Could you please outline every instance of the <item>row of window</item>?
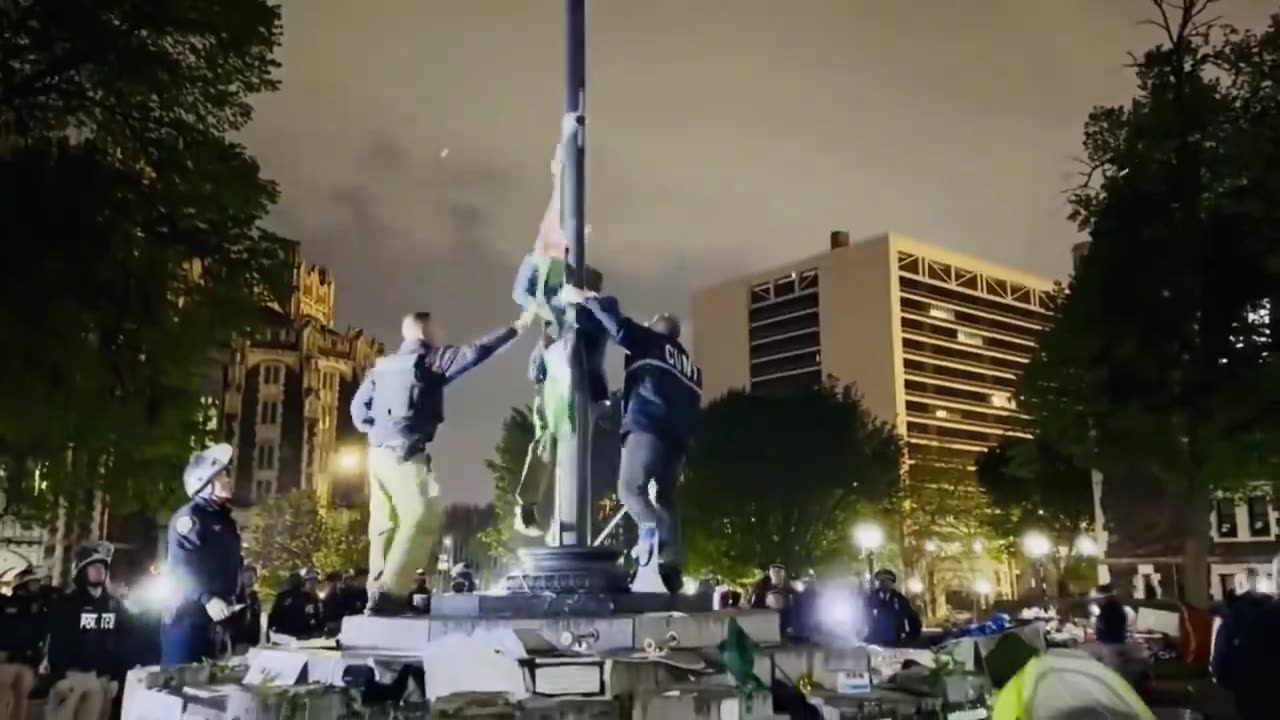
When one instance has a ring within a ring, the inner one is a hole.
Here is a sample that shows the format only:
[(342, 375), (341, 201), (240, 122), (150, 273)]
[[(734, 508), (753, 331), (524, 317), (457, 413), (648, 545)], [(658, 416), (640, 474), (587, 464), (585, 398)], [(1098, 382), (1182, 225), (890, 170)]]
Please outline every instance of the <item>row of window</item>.
[[(1270, 498), (1264, 495), (1255, 495), (1248, 498), (1245, 503), (1246, 527), (1244, 537), (1259, 538), (1271, 538), (1273, 535)], [(1218, 538), (1233, 539), (1242, 538), (1236, 512), (1237, 502), (1234, 498), (1225, 498), (1217, 501), (1215, 508), (1217, 519), (1217, 534)]]
[(277, 463), (277, 445), (272, 442), (265, 442), (256, 446), (255, 463), (258, 470), (262, 470), (271, 471), (276, 469)]
[(909, 290), (904, 290), (900, 298), (900, 306), (904, 313), (913, 313), (917, 315), (927, 315), (934, 318), (988, 333), (997, 333), (1014, 338), (1021, 338), (1034, 342), (1041, 331), (1024, 325), (986, 315), (946, 306), (921, 295), (912, 296)]

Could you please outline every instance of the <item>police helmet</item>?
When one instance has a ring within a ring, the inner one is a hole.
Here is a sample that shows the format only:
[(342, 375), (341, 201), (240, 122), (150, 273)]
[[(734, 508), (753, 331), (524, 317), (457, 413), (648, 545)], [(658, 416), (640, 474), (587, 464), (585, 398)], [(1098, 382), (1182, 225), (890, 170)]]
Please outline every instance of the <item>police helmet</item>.
[(301, 574), (303, 581), (320, 581), (320, 574), (315, 568), (307, 568), (302, 571)]
[(879, 580), (883, 578), (888, 580), (896, 584), (897, 577), (895, 572), (887, 568), (880, 568), (873, 575), (874, 579)]
[(212, 493), (211, 486), (212, 480), (216, 475), (229, 467), (234, 451), (231, 445), (224, 443), (220, 443), (192, 455), (183, 474), (184, 489), (189, 497), (206, 496)]
[(343, 581), (343, 574), (339, 571), (332, 571), (327, 573), (325, 577), (325, 581), (334, 583)]
[(656, 332), (667, 336), (674, 340), (678, 340), (681, 334), (681, 325), (679, 320), (673, 315), (664, 313), (656, 316), (648, 323), (648, 327)]
[(79, 546), (74, 553), (73, 575), (77, 575), (85, 567), (94, 563), (101, 563), (109, 570), (114, 549), (110, 543), (100, 542), (101, 543), (86, 544)]
[(415, 572), (415, 578), (420, 579), (426, 579), (426, 572), (424, 568), (418, 568)]
[(13, 586), (16, 587), (28, 582), (38, 581), (49, 574), (47, 570), (40, 566), (29, 566), (16, 573), (12, 581)]

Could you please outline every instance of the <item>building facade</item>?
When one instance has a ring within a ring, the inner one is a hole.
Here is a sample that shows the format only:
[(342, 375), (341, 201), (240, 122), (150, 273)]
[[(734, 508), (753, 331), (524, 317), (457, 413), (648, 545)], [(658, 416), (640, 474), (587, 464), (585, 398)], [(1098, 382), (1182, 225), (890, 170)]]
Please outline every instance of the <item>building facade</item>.
[(224, 436), (237, 450), (233, 473), (236, 505), (248, 507), (272, 495), (300, 489), (315, 491), (323, 504), (346, 506), (364, 502), (366, 490), (362, 462), (350, 461), (363, 451), (361, 441), (351, 424), (347, 408), (364, 374), (384, 351), (382, 345), (357, 327), (339, 331), (334, 325), (336, 290), (334, 278), (326, 268), (306, 264), (299, 256), (294, 266), (294, 289), (288, 308), (269, 308), (270, 322), (254, 337), (237, 344), (223, 370), (222, 425)]
[(970, 466), (977, 454), (1009, 435), (1017, 435), (1019, 415), (1013, 397), (1017, 381), (1035, 349), (1038, 335), (1051, 324), (1052, 281), (890, 232), (850, 244), (847, 233), (834, 232), (828, 252), (701, 289), (694, 297), (695, 353), (704, 373), (705, 398), (711, 400), (734, 388), (774, 393), (819, 385), (828, 376), (856, 384), (871, 412), (895, 425), (906, 442), (909, 457), (942, 456)]

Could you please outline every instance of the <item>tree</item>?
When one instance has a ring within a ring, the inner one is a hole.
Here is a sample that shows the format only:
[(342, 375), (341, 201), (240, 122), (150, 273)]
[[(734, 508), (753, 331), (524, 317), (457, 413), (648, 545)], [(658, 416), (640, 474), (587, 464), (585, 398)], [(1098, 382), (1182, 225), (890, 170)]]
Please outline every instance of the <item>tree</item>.
[(763, 563), (780, 561), (794, 568), (808, 568), (847, 558), (851, 551), (850, 529), (860, 514), (882, 510), (897, 488), (901, 455), (900, 442), (891, 425), (877, 420), (865, 407), (855, 388), (830, 386), (792, 395), (774, 396), (733, 391), (709, 404), (688, 457), (685, 480), (677, 492), (682, 533), (689, 570), (712, 572), (736, 579), (747, 579)]
[(369, 554), (368, 524), (369, 518), (367, 507), (352, 511), (346, 511), (336, 508), (320, 508), (318, 512), (321, 525), (321, 538), (319, 547), (313, 557), (313, 565), (326, 571), (342, 571), (367, 565)]
[(73, 1), (5, 3), (0, 9), (0, 229), (0, 334), (17, 339), (0, 360), (0, 450), (11, 510), (39, 517), (62, 503), (89, 503), (95, 491), (108, 491), (115, 512), (173, 507), (179, 471), (193, 448), (210, 437), (209, 412), (222, 412), (208, 400), (222, 396), (218, 354), (261, 321), (261, 303), (284, 297), (290, 246), (260, 226), (279, 194), (244, 147), (229, 138), (252, 118), (251, 97), (276, 88), (274, 52), (280, 40), (280, 9), (266, 0), (149, 3)]
[(512, 408), (511, 413), (503, 423), (500, 437), (495, 450), (495, 456), (484, 463), (494, 479), (494, 499), (491, 525), (479, 533), (478, 538), (491, 556), (510, 561), (513, 557), (514, 543), (515, 493), (519, 485), (528, 449), (534, 438), (534, 428), (529, 407)]
[(1109, 484), (1152, 477), (1180, 499), (1185, 536), (1183, 578), (1188, 601), (1208, 602), (1208, 536), (1204, 531), (1212, 494), (1275, 476), (1279, 397), (1270, 305), (1280, 294), (1280, 97), (1273, 91), (1280, 74), (1280, 19), (1259, 34), (1216, 26), (1209, 13), (1214, 0), (1153, 1), (1165, 42), (1133, 58), (1139, 91), (1130, 106), (1095, 108), (1084, 127), (1085, 178), (1069, 196), (1073, 218), (1091, 239), (1091, 247), (1023, 379), (1019, 400), (1041, 438), (1080, 466), (1100, 468)]
[(257, 566), (264, 586), (273, 590), (281, 589), (288, 575), (312, 566), (325, 547), (325, 524), (314, 493), (307, 490), (298, 490), (270, 497), (256, 507), (250, 521), (244, 551), (246, 561)]

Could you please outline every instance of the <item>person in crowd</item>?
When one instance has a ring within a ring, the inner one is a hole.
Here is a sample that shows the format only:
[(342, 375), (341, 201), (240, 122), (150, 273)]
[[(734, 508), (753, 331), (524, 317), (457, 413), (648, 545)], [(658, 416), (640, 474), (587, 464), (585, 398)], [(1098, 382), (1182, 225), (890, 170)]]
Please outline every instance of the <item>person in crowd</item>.
[(749, 606), (754, 609), (763, 609), (768, 607), (767, 600), (770, 592), (788, 587), (787, 570), (782, 563), (775, 562), (769, 565), (762, 576), (753, 586), (750, 593)]
[[(1280, 644), (1280, 602), (1272, 592), (1268, 592), (1253, 581), (1247, 591), (1232, 595), (1219, 610), (1221, 622), (1213, 641), (1211, 663), (1212, 672), (1217, 683), (1233, 695), (1240, 720), (1259, 720), (1276, 717), (1275, 683), (1277, 675), (1275, 653)], [(1273, 578), (1280, 578), (1280, 555), (1272, 563)]]
[(366, 375), (349, 406), (354, 427), (369, 437), (370, 524), (370, 572), (367, 612), (374, 614), (400, 614), (406, 610), (408, 593), (412, 586), (413, 558), (436, 536), (441, 516), (438, 507), (439, 488), (435, 480), (429, 447), (444, 419), (444, 388), (509, 345), (535, 320), (536, 310), (530, 307), (515, 322), (463, 347), (445, 344), (441, 323), (426, 311), (409, 314), (400, 322), (403, 341), (397, 352), (381, 358)]
[(243, 655), (250, 647), (256, 647), (260, 644), (262, 631), (261, 600), (257, 589), (258, 571), (255, 565), (246, 565), (242, 568), (240, 586), (235, 595), (234, 604), (240, 608), (233, 619), (229, 621), (229, 633), (235, 655)]
[(45, 656), (45, 642), (47, 637), (49, 605), (46, 593), (42, 592), (42, 580), (49, 575), (43, 567), (33, 566), (19, 571), (15, 577), (10, 596), (0, 598), (0, 615), (3, 619), (3, 630), (0, 634), (0, 649), (6, 653), (10, 662), (25, 665), (34, 670), (40, 666)]
[(364, 614), (368, 601), (367, 589), (368, 577), (368, 571), (364, 568), (353, 568), (344, 578), (343, 597), (344, 615)]
[(409, 605), (412, 612), (420, 614), (426, 614), (430, 612), (432, 592), (427, 582), (427, 574), (425, 568), (418, 568), (415, 573), (414, 584), (409, 594)]
[[(702, 372), (680, 340), (681, 323), (673, 314), (659, 314), (643, 326), (623, 313), (616, 298), (597, 294), (567, 284), (558, 295), (566, 305), (578, 305), (575, 315), (590, 314), (576, 321), (579, 326), (589, 323), (593, 315), (610, 339), (625, 351), (621, 433), (622, 448), (618, 480), (618, 496), (641, 532), (634, 554), (642, 565), (649, 561), (656, 541), (661, 577), (667, 590), (674, 594), (683, 588), (677, 521), (676, 491), (681, 467), (701, 412)], [(649, 494), (650, 481), (656, 485), (656, 494)]]
[(223, 443), (194, 454), (183, 474), (184, 488), (191, 499), (174, 514), (168, 526), (168, 570), (175, 588), (171, 604), (165, 609), (161, 629), (161, 663), (166, 667), (200, 662), (218, 656), (219, 639), (228, 629), (220, 625), (232, 617), (235, 595), (240, 586), (242, 551), (239, 529), (230, 509), (233, 487), (229, 471), (234, 453), (231, 445)]
[(921, 619), (908, 598), (896, 589), (896, 572), (882, 567), (873, 574), (876, 585), (867, 595), (867, 634), (865, 639), (867, 643), (888, 647), (900, 647), (918, 640), (922, 631)]
[(55, 602), (50, 611), (50, 632), (47, 663), (49, 671), (46, 681), (51, 685), (46, 701), (46, 714), (53, 718), (108, 717), (118, 713), (125, 673), (132, 662), (128, 655), (131, 645), (129, 640), (134, 631), (124, 603), (110, 592), (108, 584), (113, 547), (106, 543), (81, 545), (74, 553), (72, 588)]
[(1110, 582), (1096, 587), (1092, 594), (1097, 613), (1094, 623), (1094, 642), (1085, 644), (1082, 649), (1124, 678), (1142, 696), (1149, 692), (1153, 678), (1151, 664), (1138, 648), (1128, 644), (1128, 610)]
[(323, 608), (317, 593), (319, 582), (319, 573), (313, 569), (307, 569), (300, 573), (293, 573), (286, 579), (286, 588), (276, 597), (268, 618), (268, 631), (298, 639), (306, 639), (318, 637), (324, 633)]
[(460, 562), (455, 565), (451, 572), (450, 590), (454, 593), (474, 593), (477, 589), (477, 585), (474, 568), (468, 562)]
[(336, 637), (340, 631), (343, 618), (347, 615), (347, 598), (344, 593), (343, 574), (339, 571), (331, 571), (325, 575), (325, 585), (322, 595), (322, 616), (326, 637)]

